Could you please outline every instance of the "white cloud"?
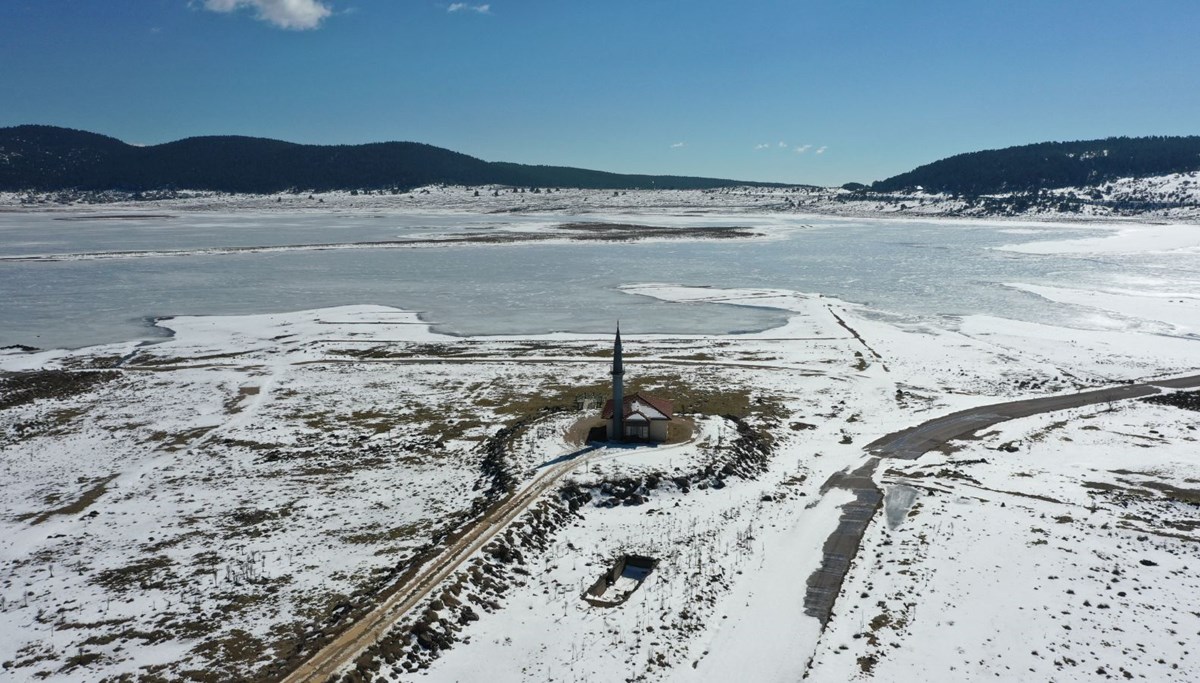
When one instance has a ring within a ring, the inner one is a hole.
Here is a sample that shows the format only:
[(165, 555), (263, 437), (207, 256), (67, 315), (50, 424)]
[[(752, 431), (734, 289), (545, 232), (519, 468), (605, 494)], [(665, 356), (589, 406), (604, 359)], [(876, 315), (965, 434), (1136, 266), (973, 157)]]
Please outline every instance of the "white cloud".
[(686, 146), (684, 142), (676, 142), (671, 145), (671, 148), (674, 149), (681, 148)]
[(767, 143), (761, 143), (763, 144), (759, 144), (755, 145), (754, 149), (757, 150), (762, 150), (771, 147), (771, 145)]
[(471, 11), (482, 14), (490, 14), (491, 12), (490, 4), (483, 4), (473, 5), (463, 2), (453, 2), (447, 8), (448, 12), (452, 13), (464, 11)]
[(778, 142), (778, 147), (781, 148), (787, 148), (788, 146), (786, 142), (782, 141)]
[(295, 30), (305, 30), (318, 28), (323, 20), (332, 15), (332, 10), (328, 5), (326, 0), (203, 0), (203, 8), (214, 12), (229, 13), (245, 8), (255, 9), (258, 19), (272, 24), (280, 28)]
[(803, 154), (809, 150), (813, 146), (810, 144), (806, 144), (804, 145), (800, 145), (796, 147), (794, 151), (798, 154)]
[(815, 154), (822, 154), (827, 150), (827, 146), (822, 146), (815, 150)]

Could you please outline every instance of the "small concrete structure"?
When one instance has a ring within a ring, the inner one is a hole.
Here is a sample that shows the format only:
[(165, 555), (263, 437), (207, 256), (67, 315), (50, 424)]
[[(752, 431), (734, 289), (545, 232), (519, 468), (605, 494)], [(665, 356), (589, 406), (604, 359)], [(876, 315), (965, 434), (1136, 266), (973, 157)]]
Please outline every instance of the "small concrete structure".
[(657, 559), (638, 555), (624, 555), (583, 594), (583, 599), (591, 605), (598, 607), (615, 607), (624, 603), (641, 585), (657, 565)]

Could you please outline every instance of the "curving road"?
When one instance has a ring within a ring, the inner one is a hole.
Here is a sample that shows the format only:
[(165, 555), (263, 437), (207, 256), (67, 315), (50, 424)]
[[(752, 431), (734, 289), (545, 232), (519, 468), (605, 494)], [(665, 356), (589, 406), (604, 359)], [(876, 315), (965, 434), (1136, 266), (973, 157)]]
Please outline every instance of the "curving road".
[(1200, 387), (1200, 375), (1150, 381), (1082, 392), (1000, 403), (959, 411), (883, 437), (867, 445), (865, 449), (872, 457), (855, 470), (835, 474), (823, 485), (822, 492), (837, 488), (851, 491), (856, 499), (843, 507), (838, 526), (824, 544), (822, 565), (808, 578), (804, 613), (819, 619), (823, 627), (828, 623), (843, 582), (869, 524), (882, 502), (883, 494), (873, 481), (876, 468), (882, 458), (913, 459), (954, 439), (968, 437), (979, 430), (1008, 420), (1094, 404), (1145, 397), (1160, 393), (1162, 389), (1183, 389)]

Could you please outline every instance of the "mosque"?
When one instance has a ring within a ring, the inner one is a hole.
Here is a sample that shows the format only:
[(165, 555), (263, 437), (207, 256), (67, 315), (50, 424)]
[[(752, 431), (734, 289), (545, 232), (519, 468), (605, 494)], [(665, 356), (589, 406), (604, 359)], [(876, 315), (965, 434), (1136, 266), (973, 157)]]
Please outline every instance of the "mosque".
[[(612, 372), (612, 398), (605, 403), (601, 416), (606, 422), (606, 434), (609, 441), (628, 442), (662, 442), (667, 439), (668, 423), (672, 421), (673, 406), (671, 401), (638, 392), (628, 396), (623, 394), (623, 376), (622, 344), (618, 324), (614, 344)], [(614, 406), (622, 406), (620, 411), (614, 410)]]

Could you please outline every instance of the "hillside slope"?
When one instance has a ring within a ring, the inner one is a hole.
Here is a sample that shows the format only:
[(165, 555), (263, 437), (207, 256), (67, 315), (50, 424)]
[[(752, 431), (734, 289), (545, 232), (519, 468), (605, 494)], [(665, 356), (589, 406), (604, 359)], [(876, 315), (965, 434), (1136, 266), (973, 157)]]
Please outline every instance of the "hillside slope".
[(876, 192), (910, 191), (921, 188), (928, 192), (975, 196), (985, 194), (1016, 192), (1095, 185), (1119, 178), (1137, 178), (1200, 171), (1200, 136), (1161, 137), (1118, 137), (1078, 142), (1049, 142), (955, 155), (872, 184), (871, 189)]

